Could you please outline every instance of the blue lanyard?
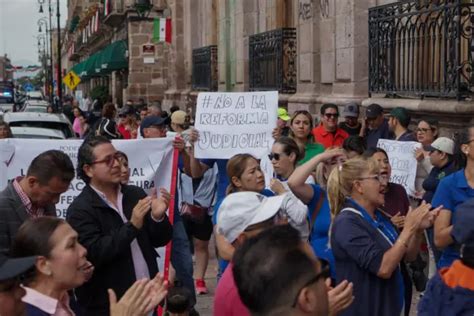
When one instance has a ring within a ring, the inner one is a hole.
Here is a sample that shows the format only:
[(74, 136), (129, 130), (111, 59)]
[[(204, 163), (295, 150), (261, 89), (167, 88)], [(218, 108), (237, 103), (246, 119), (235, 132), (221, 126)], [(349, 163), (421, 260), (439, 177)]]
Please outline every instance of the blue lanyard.
[(388, 221), (385, 217), (383, 217), (379, 210), (375, 210), (375, 220), (370, 216), (365, 209), (352, 199), (348, 197), (347, 199), (361, 214), (364, 219), (376, 229), (380, 231), (386, 238), (390, 240), (393, 245), (396, 242), (398, 235), (396, 231), (392, 225)]

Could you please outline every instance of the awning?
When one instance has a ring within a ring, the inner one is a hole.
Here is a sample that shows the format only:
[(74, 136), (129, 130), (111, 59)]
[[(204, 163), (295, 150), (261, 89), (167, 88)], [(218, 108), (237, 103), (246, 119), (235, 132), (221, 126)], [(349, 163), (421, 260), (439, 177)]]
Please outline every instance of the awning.
[(127, 51), (128, 47), (126, 41), (122, 40), (113, 43), (92, 55), (87, 59), (71, 68), (82, 80), (94, 77), (109, 75), (112, 71), (128, 68), (128, 64)]

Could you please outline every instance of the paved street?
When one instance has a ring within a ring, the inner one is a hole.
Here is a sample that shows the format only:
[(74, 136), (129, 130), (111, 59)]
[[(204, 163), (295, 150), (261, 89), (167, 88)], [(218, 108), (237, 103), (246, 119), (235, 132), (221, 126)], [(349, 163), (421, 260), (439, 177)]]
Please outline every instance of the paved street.
[(212, 241), (209, 249), (210, 249), (211, 253), (210, 254), (210, 259), (209, 264), (205, 278), (206, 283), (209, 290), (209, 294), (205, 295), (201, 295), (197, 297), (197, 305), (196, 309), (197, 309), (201, 316), (211, 316), (212, 314), (213, 302), (213, 298), (215, 290), (216, 283), (217, 267), (217, 261), (215, 255), (214, 248), (214, 244)]

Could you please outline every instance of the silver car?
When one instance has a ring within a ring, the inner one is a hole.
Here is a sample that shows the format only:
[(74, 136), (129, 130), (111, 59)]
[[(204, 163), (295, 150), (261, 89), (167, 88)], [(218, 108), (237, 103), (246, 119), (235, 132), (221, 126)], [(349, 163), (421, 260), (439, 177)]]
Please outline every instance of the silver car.
[(11, 127), (30, 127), (43, 128), (61, 131), (66, 138), (76, 138), (71, 124), (64, 114), (39, 113), (29, 112), (8, 112), (3, 115), (4, 121), (8, 122)]
[(29, 127), (13, 126), (11, 128), (12, 134), (14, 138), (40, 139), (56, 139), (61, 140), (66, 138), (62, 131), (48, 128)]

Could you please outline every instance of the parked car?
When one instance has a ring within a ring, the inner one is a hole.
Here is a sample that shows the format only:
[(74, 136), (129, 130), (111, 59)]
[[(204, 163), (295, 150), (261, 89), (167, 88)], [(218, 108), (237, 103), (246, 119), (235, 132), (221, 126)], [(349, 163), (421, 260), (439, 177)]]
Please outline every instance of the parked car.
[(75, 138), (75, 134), (72, 128), (71, 124), (64, 114), (39, 113), (27, 112), (8, 112), (3, 115), (4, 120), (9, 123), (10, 127), (32, 127), (43, 128), (61, 131), (66, 138)]
[(5, 88), (1, 88), (3, 89), (0, 89), (0, 110), (3, 112), (12, 112), (14, 109), (15, 104), (14, 102), (13, 91)]
[(47, 107), (50, 105), (49, 102), (42, 100), (26, 100), (22, 109), (23, 112), (35, 112), (46, 113), (47, 111)]
[(45, 128), (31, 127), (13, 126), (11, 128), (12, 134), (14, 138), (40, 139), (64, 139), (66, 138), (62, 131), (53, 129)]

